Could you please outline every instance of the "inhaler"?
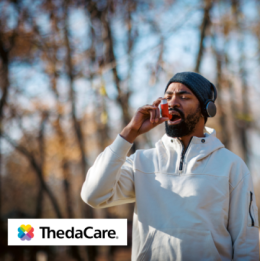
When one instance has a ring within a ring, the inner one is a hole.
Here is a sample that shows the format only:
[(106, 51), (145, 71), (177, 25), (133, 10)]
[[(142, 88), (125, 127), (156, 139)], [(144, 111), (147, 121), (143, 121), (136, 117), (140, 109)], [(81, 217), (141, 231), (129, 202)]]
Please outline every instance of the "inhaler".
[(162, 99), (161, 102), (160, 106), (161, 108), (161, 113), (162, 117), (168, 117), (170, 120), (172, 117), (171, 113), (170, 115), (169, 113), (167, 100), (166, 99)]

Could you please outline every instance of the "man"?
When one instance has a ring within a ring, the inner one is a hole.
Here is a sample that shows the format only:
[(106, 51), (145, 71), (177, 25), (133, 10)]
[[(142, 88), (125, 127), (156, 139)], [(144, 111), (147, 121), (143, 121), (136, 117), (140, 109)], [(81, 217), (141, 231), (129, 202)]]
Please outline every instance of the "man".
[[(191, 72), (183, 72), (175, 75), (168, 83), (165, 92), (171, 118), (160, 118), (159, 105), (162, 98), (157, 99), (152, 105), (146, 105), (138, 109), (131, 121), (122, 131), (111, 145), (106, 148), (98, 157), (88, 173), (82, 188), (81, 197), (89, 205), (96, 208), (102, 208), (126, 203), (135, 202), (135, 207), (133, 221), (133, 236), (132, 261), (157, 260), (161, 261), (174, 260), (193, 261), (204, 260), (258, 260), (258, 226), (258, 215), (252, 181), (248, 168), (240, 158), (225, 148), (223, 144), (217, 139), (215, 130), (204, 126), (208, 116), (214, 116), (217, 93), (213, 84), (199, 74)], [(131, 157), (126, 156), (137, 136), (150, 130), (163, 122), (166, 124), (166, 134), (156, 143), (155, 148), (146, 150), (137, 150)]]

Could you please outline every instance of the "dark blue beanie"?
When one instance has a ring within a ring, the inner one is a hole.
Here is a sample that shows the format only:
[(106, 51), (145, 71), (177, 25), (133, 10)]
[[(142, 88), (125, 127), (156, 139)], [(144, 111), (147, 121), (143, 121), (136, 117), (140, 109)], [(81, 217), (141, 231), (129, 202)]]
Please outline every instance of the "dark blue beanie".
[[(183, 84), (187, 86), (195, 95), (198, 99), (201, 105), (202, 111), (203, 113), (204, 111), (204, 105), (207, 100), (215, 98), (215, 99), (218, 97), (214, 97), (213, 92), (211, 85), (214, 86), (213, 84), (201, 75), (197, 73), (193, 72), (182, 72), (174, 75), (169, 81), (166, 87), (165, 92), (170, 84), (174, 82), (178, 82)], [(206, 121), (206, 116), (204, 112), (205, 119)]]

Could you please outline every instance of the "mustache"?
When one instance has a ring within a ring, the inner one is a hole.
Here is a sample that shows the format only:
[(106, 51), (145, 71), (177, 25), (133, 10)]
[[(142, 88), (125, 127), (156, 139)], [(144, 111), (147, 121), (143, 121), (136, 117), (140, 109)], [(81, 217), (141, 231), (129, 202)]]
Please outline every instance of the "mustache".
[(181, 118), (185, 118), (185, 117), (184, 113), (180, 110), (176, 108), (169, 108), (169, 111), (174, 111), (179, 113), (181, 117)]

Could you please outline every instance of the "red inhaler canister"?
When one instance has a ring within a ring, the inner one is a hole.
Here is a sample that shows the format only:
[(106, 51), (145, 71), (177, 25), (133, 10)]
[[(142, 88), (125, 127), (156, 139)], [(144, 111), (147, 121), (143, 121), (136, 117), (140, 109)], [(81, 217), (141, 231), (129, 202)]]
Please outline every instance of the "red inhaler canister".
[(171, 113), (170, 115), (169, 113), (167, 100), (166, 99), (162, 99), (161, 102), (160, 107), (161, 105), (161, 113), (162, 117), (168, 117), (170, 120), (172, 117)]

